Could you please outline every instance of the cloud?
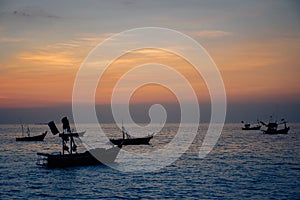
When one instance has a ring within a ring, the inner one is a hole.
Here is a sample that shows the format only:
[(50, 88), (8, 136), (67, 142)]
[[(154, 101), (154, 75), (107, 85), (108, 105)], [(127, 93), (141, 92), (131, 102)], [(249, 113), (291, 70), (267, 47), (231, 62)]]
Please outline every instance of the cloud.
[(24, 39), (23, 38), (19, 38), (7, 37), (0, 37), (0, 43), (12, 43), (24, 41)]
[(57, 19), (61, 19), (62, 17), (49, 12), (45, 10), (40, 7), (36, 6), (25, 6), (17, 8), (12, 8), (15, 6), (12, 6), (12, 7), (5, 10), (0, 11), (0, 17), (4, 18), (2, 17), (8, 18), (6, 17), (12, 18), (12, 17), (20, 19), (18, 18), (44, 18)]
[(28, 8), (16, 10), (12, 11), (12, 14), (16, 16), (29, 17), (37, 17), (54, 18), (58, 19), (62, 17), (60, 17), (56, 15), (54, 15), (45, 11), (40, 8), (36, 7), (32, 8)]
[(103, 41), (107, 39), (117, 33), (111, 33), (95, 34), (91, 34), (82, 36), (82, 35), (77, 38), (78, 43), (79, 42), (83, 42), (87, 44), (88, 43), (92, 43), (94, 45), (98, 44), (98, 43)]
[(196, 31), (191, 33), (193, 36), (207, 38), (218, 38), (225, 37), (233, 35), (233, 33), (232, 32), (228, 32), (220, 30), (204, 30), (200, 31)]
[[(18, 55), (18, 57), (21, 61), (25, 61), (28, 65), (29, 62), (32, 65), (52, 66), (56, 66), (59, 68), (68, 68), (72, 66), (75, 67), (80, 65), (80, 64), (88, 54), (90, 50), (96, 46), (97, 44), (111, 35), (111, 33), (107, 33), (105, 34), (84, 36), (80, 36), (76, 38), (61, 42), (53, 43), (43, 47), (39, 47), (35, 48), (30, 51), (23, 52)], [(8, 39), (2, 41), (18, 41), (16, 40), (10, 39), (6, 38)]]
[(62, 66), (71, 66), (78, 62), (78, 59), (70, 53), (68, 52), (38, 52), (36, 53), (30, 52), (26, 53), (24, 53), (20, 55), (20, 59), (27, 61), (31, 63), (47, 65)]

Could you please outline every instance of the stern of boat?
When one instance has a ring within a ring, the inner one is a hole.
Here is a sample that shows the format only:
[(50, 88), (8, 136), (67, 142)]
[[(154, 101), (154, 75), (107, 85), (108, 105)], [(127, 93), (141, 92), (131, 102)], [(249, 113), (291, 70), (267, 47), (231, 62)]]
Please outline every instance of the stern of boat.
[(36, 165), (42, 166), (45, 167), (48, 165), (48, 154), (42, 153), (37, 153), (37, 158)]

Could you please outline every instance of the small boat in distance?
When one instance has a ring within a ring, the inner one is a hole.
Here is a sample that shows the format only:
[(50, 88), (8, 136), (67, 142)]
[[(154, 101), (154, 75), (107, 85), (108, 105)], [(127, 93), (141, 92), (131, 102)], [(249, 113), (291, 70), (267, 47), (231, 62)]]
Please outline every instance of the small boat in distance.
[(116, 138), (118, 139), (113, 138), (109, 139), (111, 140), (109, 141), (115, 145), (149, 145), (150, 140), (152, 139), (154, 134), (146, 136), (147, 137), (134, 137), (130, 135), (129, 134), (126, 130), (122, 124), (122, 130), (121, 130), (123, 137), (121, 138)]
[[(38, 159), (36, 164), (48, 168), (61, 168), (79, 166), (97, 165), (113, 163), (115, 160), (122, 146), (114, 147), (108, 149), (102, 148), (98, 148), (87, 151), (83, 153), (78, 153), (74, 138), (79, 137), (79, 133), (75, 132), (71, 132), (68, 119), (65, 116), (62, 120), (63, 126), (64, 132), (60, 133), (55, 124), (54, 121), (49, 122), (48, 125), (53, 135), (58, 134), (62, 141), (62, 151), (58, 153), (37, 153)], [(67, 144), (69, 141), (69, 147)]]
[[(273, 122), (271, 122), (271, 119), (268, 124), (265, 123), (261, 121), (259, 122), (268, 128), (266, 130), (262, 130), (264, 134), (287, 134), (290, 129), (290, 127), (287, 127), (286, 123), (288, 122), (284, 120), (286, 119), (281, 119), (281, 121), (279, 124), (277, 121)], [(285, 125), (284, 126), (282, 129), (278, 129), (278, 126), (281, 124)]]
[(43, 141), (46, 135), (47, 135), (47, 131), (46, 131), (40, 135), (32, 136), (30, 136), (30, 130), (28, 126), (27, 129), (26, 134), (28, 135), (24, 135), (24, 127), (22, 123), (21, 125), (22, 133), (22, 137), (18, 137), (17, 136), (16, 141)]
[(244, 121), (241, 121), (242, 124), (243, 122), (244, 126), (243, 128), (242, 126), (242, 130), (260, 130), (261, 126), (259, 121), (256, 123), (259, 123), (255, 126), (251, 126), (251, 124), (250, 123), (246, 123), (244, 124)]

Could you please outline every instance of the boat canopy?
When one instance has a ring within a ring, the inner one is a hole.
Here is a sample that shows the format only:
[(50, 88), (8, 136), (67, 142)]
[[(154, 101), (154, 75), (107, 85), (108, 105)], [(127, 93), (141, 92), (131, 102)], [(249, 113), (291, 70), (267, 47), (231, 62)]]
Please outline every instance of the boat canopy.
[(278, 124), (276, 123), (269, 123), (268, 126), (270, 128), (277, 128)]

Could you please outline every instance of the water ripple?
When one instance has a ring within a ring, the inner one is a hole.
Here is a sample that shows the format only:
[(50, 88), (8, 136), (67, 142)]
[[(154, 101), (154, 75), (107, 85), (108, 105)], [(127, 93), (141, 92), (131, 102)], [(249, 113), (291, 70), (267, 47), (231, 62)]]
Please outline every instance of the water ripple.
[[(19, 131), (16, 125), (0, 125), (0, 182), (1, 188), (0, 199), (47, 199), (51, 198), (60, 199), (66, 198), (85, 199), (101, 199), (106, 198), (117, 199), (156, 199), (167, 198), (212, 199), (216, 198), (233, 199), (300, 199), (300, 145), (299, 140), (300, 124), (291, 124), (292, 133), (285, 135), (265, 135), (258, 131), (240, 131), (240, 124), (227, 124), (217, 144), (211, 153), (204, 159), (199, 159), (197, 155), (208, 124), (201, 124), (196, 139), (187, 152), (175, 162), (159, 171), (151, 173), (123, 173), (105, 166), (76, 167), (65, 169), (45, 169), (35, 165), (36, 151), (60, 151), (59, 139), (49, 134), (43, 142), (16, 143), (15, 138)], [(146, 146), (125, 147), (126, 151), (140, 152), (151, 151), (161, 148), (171, 140), (176, 132), (178, 125), (169, 123), (152, 141), (152, 145)], [(111, 136), (119, 132), (116, 127), (111, 125), (105, 125)], [(40, 126), (32, 126), (38, 131), (43, 131), (44, 127)], [(133, 164), (143, 165), (142, 161), (136, 160)], [(89, 125), (90, 131), (94, 130)]]

